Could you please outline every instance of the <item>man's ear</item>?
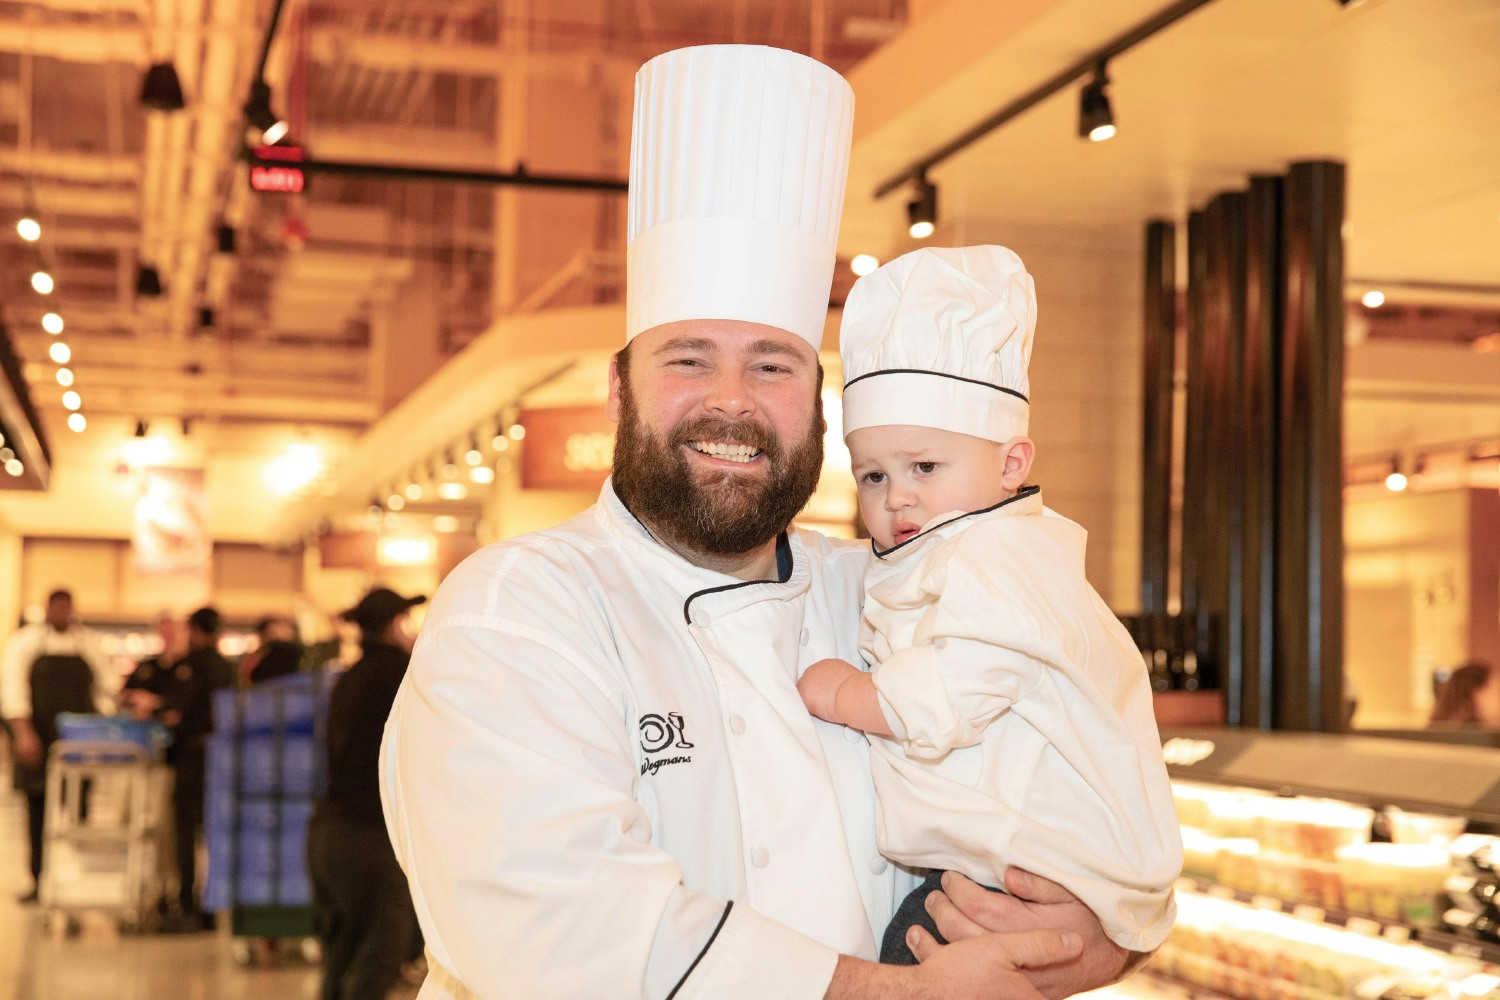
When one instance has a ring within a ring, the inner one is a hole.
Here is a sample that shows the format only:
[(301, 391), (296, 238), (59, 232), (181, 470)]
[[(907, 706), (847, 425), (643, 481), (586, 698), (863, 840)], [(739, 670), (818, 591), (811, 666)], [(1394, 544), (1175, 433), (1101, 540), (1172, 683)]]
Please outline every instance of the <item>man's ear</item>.
[(620, 418), (621, 409), (620, 398), (620, 379), (618, 370), (619, 354), (611, 355), (609, 370), (609, 387), (607, 403), (607, 415), (611, 421), (618, 423)]
[(1034, 458), (1035, 448), (1034, 443), (1028, 437), (1018, 436), (1006, 442), (1002, 447), (1004, 453), (1002, 475), (1002, 486), (1011, 493), (1023, 488), (1029, 478)]

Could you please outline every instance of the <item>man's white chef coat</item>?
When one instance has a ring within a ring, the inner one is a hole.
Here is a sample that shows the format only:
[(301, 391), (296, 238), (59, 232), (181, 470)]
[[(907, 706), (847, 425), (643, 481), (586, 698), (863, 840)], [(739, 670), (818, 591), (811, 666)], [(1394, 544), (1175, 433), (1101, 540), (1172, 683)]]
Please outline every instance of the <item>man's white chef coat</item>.
[(940, 516), (920, 534), (869, 562), (863, 613), (869, 628), (863, 649), (895, 739), (872, 739), (872, 770), (880, 804), (880, 848), (886, 856), (908, 865), (958, 870), (981, 884), (1000, 885), (1006, 865), (1015, 865), (1065, 885), (1095, 912), (1109, 937), (1126, 949), (1145, 953), (1161, 945), (1176, 915), (1171, 886), (1182, 868), (1181, 840), (1143, 662), (1133, 642), (1084, 577), (1085, 530), (1044, 507), (1039, 488), (1031, 487), (992, 509)]
[(879, 932), (916, 879), (878, 854), (867, 741), (859, 733), (811, 718), (794, 687), (801, 670), (819, 658), (855, 658), (865, 546), (839, 545), (816, 533), (792, 531), (779, 547), (782, 580), (747, 583), (691, 564), (657, 543), (606, 485), (596, 506), (561, 526), (486, 547), (457, 567), (436, 594), (386, 728), (380, 764), (385, 815), (424, 933), (432, 967), (420, 1000), (475, 996), (489, 1000), (555, 998), (820, 998), (841, 952), (874, 959)]
[(96, 633), (74, 622), (66, 631), (58, 632), (45, 622), (22, 626), (7, 640), (0, 666), (0, 714), (9, 719), (32, 717), (30, 676), (35, 660), (44, 655), (77, 655), (87, 662), (93, 674), (96, 700), (105, 711), (104, 700), (116, 694), (120, 679), (111, 672), (107, 658), (103, 653)]

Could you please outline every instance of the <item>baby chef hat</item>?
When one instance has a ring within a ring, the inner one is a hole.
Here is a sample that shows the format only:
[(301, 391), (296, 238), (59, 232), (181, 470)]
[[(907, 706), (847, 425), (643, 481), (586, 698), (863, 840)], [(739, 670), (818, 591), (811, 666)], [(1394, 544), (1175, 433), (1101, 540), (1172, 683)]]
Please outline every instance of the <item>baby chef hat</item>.
[(843, 419), (845, 435), (863, 427), (898, 424), (922, 426), (962, 433), (1001, 443), (1028, 432), (1028, 373), (1037, 309), (1033, 282), (1016, 253), (999, 245), (959, 248), (924, 248), (901, 256), (856, 281), (843, 310), (840, 343), (844, 372)]
[(799, 335), (818, 350), (826, 318), (851, 140), (854, 93), (839, 73), (802, 54), (762, 46), (714, 45), (673, 50), (648, 61), (636, 76), (627, 227), (627, 340), (660, 324), (687, 319), (732, 319), (767, 324)]

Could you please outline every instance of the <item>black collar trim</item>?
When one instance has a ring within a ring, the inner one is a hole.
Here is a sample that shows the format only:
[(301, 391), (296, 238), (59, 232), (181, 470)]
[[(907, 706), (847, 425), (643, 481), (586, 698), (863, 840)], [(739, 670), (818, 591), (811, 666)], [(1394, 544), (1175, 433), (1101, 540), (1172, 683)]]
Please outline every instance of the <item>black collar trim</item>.
[(851, 386), (863, 380), (882, 375), (897, 374), (922, 374), (955, 380), (988, 388), (1011, 395), (1029, 404), (1029, 400), (1027, 396), (1016, 390), (975, 379), (968, 378), (947, 373), (920, 369), (885, 369), (867, 373), (846, 382), (844, 386), (845, 392)]
[(691, 605), (694, 600), (707, 595), (725, 592), (745, 587), (770, 583), (785, 583), (791, 578), (794, 562), (787, 532), (783, 531), (778, 536), (776, 546), (777, 580), (751, 580), (704, 589), (691, 594), (684, 603), (683, 610), (685, 621), (692, 625), (691, 612)]
[(986, 514), (1039, 493), (1040, 485), (1025, 486), (1012, 496), (984, 509), (963, 513), (934, 525), (922, 531), (903, 542), (886, 550), (880, 550), (875, 547), (875, 541), (871, 539), (871, 551), (874, 556), (881, 559), (941, 528), (965, 518)]

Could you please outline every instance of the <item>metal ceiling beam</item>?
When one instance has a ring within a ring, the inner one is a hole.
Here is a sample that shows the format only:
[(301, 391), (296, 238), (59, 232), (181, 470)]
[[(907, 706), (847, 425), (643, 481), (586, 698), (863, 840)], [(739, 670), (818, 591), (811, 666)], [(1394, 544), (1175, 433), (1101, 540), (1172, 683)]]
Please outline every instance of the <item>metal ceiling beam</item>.
[(149, 60), (146, 32), (139, 25), (81, 25), (74, 23), (30, 23), (23, 21), (0, 21), (0, 51), (84, 63), (122, 62), (145, 67)]
[(496, 77), (514, 73), (524, 73), (532, 78), (552, 78), (584, 83), (592, 79), (596, 70), (631, 80), (640, 66), (637, 58), (601, 53), (532, 51), (521, 61), (508, 61), (498, 45), (469, 42), (426, 40), (403, 34), (367, 35), (352, 36), (342, 27), (324, 26), (309, 31), (309, 52), (313, 62), (323, 64), (349, 63), (369, 68), (405, 71), (450, 72), (462, 75)]
[[(452, 169), (317, 159), (308, 159), (291, 164), (309, 174), (326, 173), (387, 179), (476, 184), (494, 186), (510, 186), (609, 194), (625, 194), (629, 185), (624, 179), (551, 174), (534, 174), (521, 169), (510, 172)], [(251, 153), (246, 158), (254, 165), (286, 168), (289, 161), (261, 158)]]
[(25, 152), (12, 148), (0, 149), (0, 169), (12, 173), (29, 175), (33, 178), (49, 178), (57, 181), (92, 184), (139, 184), (142, 172), (139, 156), (118, 155), (82, 150), (63, 152), (36, 150)]

